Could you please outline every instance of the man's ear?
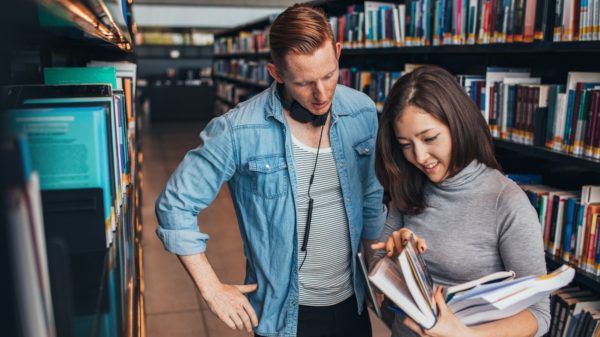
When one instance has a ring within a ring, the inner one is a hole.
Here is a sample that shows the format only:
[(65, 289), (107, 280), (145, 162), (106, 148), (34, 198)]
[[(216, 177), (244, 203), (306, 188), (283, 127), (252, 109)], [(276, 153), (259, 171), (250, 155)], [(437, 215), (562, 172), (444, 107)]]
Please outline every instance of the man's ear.
[(275, 64), (271, 63), (268, 63), (267, 65), (267, 69), (271, 77), (277, 82), (281, 84), (283, 83), (283, 77), (280, 71)]
[(340, 55), (341, 57), (342, 44), (340, 42), (336, 42), (335, 47), (336, 57), (339, 62)]

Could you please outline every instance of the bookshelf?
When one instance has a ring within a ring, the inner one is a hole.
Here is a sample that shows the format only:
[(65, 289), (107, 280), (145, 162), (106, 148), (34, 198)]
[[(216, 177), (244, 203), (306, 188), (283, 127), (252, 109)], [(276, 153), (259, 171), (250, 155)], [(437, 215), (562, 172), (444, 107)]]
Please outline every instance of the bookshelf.
[[(2, 296), (11, 298), (12, 312), (5, 331), (9, 336), (55, 336), (78, 337), (104, 336), (143, 337), (145, 333), (142, 261), (141, 256), (141, 181), (142, 153), (138, 137), (142, 125), (141, 114), (136, 114), (136, 69), (133, 42), (135, 31), (131, 10), (131, 1), (99, 1), (93, 11), (85, 1), (8, 0), (0, 3), (0, 30), (8, 33), (0, 55), (1, 115), (5, 122), (0, 127), (2, 141), (16, 130), (10, 123), (17, 111), (28, 110), (43, 114), (52, 111), (63, 114), (69, 111), (77, 115), (64, 121), (81, 121), (77, 128), (83, 126), (89, 113), (95, 113), (92, 132), (79, 134), (76, 144), (100, 140), (102, 150), (82, 152), (91, 155), (85, 158), (73, 155), (69, 158), (56, 158), (54, 151), (39, 151), (28, 139), (33, 133), (21, 133), (29, 145), (34, 170), (41, 174), (38, 192), (41, 197), (36, 215), (43, 216), (41, 235), (46, 246), (32, 244), (40, 256), (37, 272), (46, 269), (50, 293), (44, 299), (48, 305), (44, 308), (45, 324), (40, 333), (31, 334), (23, 327), (36, 324), (20, 311), (27, 303), (22, 297), (12, 294), (18, 288), (17, 279), (11, 279), (18, 273), (4, 260), (1, 267), (11, 285), (2, 289)], [(73, 168), (86, 169), (87, 160), (99, 160), (106, 165), (90, 165), (98, 173), (86, 172), (87, 176), (94, 177), (101, 183), (87, 186), (75, 184), (49, 188), (48, 171), (37, 163), (45, 159), (51, 166), (65, 161), (64, 169)], [(82, 85), (72, 86), (51, 82), (47, 70), (61, 68), (64, 76), (72, 71), (84, 69), (111, 74), (111, 81), (93, 82), (77, 77)], [(25, 254), (24, 247), (15, 251), (3, 246), (3, 258)], [(17, 91), (33, 100), (39, 99), (48, 101), (27, 107)], [(27, 288), (31, 293), (43, 293), (45, 289)], [(41, 124), (40, 132), (48, 131), (48, 124)], [(2, 216), (8, 212), (3, 203)]]
[(227, 31), (215, 34), (213, 72), (216, 88), (216, 103), (214, 109), (214, 114), (219, 115), (230, 109), (240, 102), (249, 98), (268, 87), (271, 81), (266, 69), (266, 63), (270, 58), (268, 47), (268, 27), (276, 17), (270, 16), (234, 28)]
[[(509, 67), (530, 69), (531, 77), (539, 77), (542, 84), (566, 84), (570, 72), (600, 72), (600, 36), (596, 36), (594, 40), (564, 41), (565, 35), (556, 40), (554, 34), (555, 22), (565, 23), (555, 17), (556, 0), (537, 0), (541, 19), (536, 18), (536, 35), (531, 42), (491, 43), (454, 44), (434, 45), (431, 39), (419, 46), (364, 47), (364, 43), (347, 43), (343, 46), (340, 63), (342, 81), (344, 69), (352, 76), (357, 72), (370, 72), (371, 82), (349, 81), (356, 89), (366, 91), (380, 106), (385, 97), (368, 86), (372, 84), (375, 72), (400, 73), (407, 64), (436, 64), (456, 75), (486, 75), (487, 67)], [(506, 139), (494, 138), (497, 157), (506, 173), (531, 173), (540, 175), (543, 184), (565, 190), (580, 190), (582, 185), (600, 185), (600, 159), (550, 149), (543, 146), (524, 145)], [(257, 43), (251, 42), (252, 36), (260, 36), (259, 29), (267, 31), (271, 19), (269, 18), (247, 27), (238, 27), (215, 36), (215, 60), (225, 61), (242, 59), (247, 61), (268, 60), (269, 54), (255, 47)], [(364, 1), (313, 1), (313, 5), (324, 8), (329, 17), (333, 27), (339, 27), (341, 17), (346, 15), (360, 17), (358, 13), (366, 7)], [(600, 277), (576, 267), (577, 273), (574, 283), (600, 295)], [(214, 81), (226, 83), (228, 91), (243, 90), (256, 93), (262, 89), (254, 84), (218, 75)], [(547, 265), (550, 271), (566, 262), (558, 257), (546, 254)], [(223, 97), (220, 101), (223, 112), (232, 107), (232, 100)], [(420, 3), (425, 1), (388, 1), (394, 5)], [(355, 35), (361, 29), (352, 31)], [(339, 41), (339, 33), (334, 32)]]

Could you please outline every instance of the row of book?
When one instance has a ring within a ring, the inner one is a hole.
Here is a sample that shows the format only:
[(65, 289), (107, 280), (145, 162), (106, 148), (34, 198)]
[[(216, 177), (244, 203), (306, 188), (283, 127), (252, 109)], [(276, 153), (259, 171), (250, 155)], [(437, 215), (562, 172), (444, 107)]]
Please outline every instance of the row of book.
[(354, 68), (341, 68), (339, 74), (339, 83), (360, 91), (370, 96), (370, 97), (376, 104), (377, 109), (380, 113), (384, 103), (392, 86), (396, 80), (400, 78), (404, 72), (396, 71), (389, 72), (387, 71), (365, 71)]
[(267, 70), (268, 60), (257, 60), (259, 61), (240, 59), (232, 59), (230, 60), (215, 60), (213, 64), (213, 70), (216, 75), (242, 81), (264, 85), (270, 84), (272, 80)]
[(583, 185), (580, 191), (567, 191), (540, 184), (521, 184), (522, 189), (524, 190), (538, 214), (542, 229), (545, 250), (549, 254), (557, 257), (594, 275), (600, 275), (600, 236), (598, 235), (600, 226), (600, 186), (592, 185)]
[(544, 4), (537, 0), (407, 0), (401, 3), (366, 1), (362, 4), (349, 6), (345, 15), (330, 18), (330, 23), (338, 40), (347, 48), (395, 47), (408, 46), (453, 45), (522, 42), (531, 42), (543, 39), (544, 19)]
[(184, 45), (197, 46), (206, 46), (214, 44), (214, 35), (211, 33), (207, 33), (200, 30), (189, 29), (191, 30), (178, 32), (157, 30), (155, 31), (142, 31), (135, 34), (135, 39), (136, 45), (157, 45), (180, 46)]
[(489, 67), (484, 75), (459, 75), (459, 80), (467, 92), (481, 109), (494, 137), (528, 145), (545, 146), (550, 149), (576, 155), (581, 155), (600, 159), (600, 136), (598, 131), (600, 122), (600, 73), (584, 72), (568, 72), (567, 84), (541, 84), (541, 77), (532, 77), (529, 69)]
[(67, 262), (49, 260), (48, 269), (53, 280), (57, 280), (52, 292), (55, 308), (61, 308), (61, 325), (57, 324), (58, 335), (86, 336), (97, 327), (99, 336), (121, 336), (124, 330), (123, 325), (132, 320), (131, 313), (134, 307), (132, 292), (136, 289), (138, 270), (136, 234), (141, 230), (139, 206), (139, 168), (141, 160), (136, 138), (139, 123), (134, 104), (136, 76), (136, 65), (124, 62), (90, 62), (87, 68), (44, 68), (45, 84), (10, 86), (5, 89), (2, 117), (4, 132), (23, 136), (28, 142), (31, 155), (31, 168), (39, 173), (42, 196), (42, 208), (46, 238), (52, 242), (60, 239)]
[(600, 0), (556, 0), (556, 3), (550, 3), (550, 8), (553, 4), (555, 7), (555, 15), (552, 41), (581, 41), (600, 40)]
[(555, 2), (548, 0), (407, 0), (400, 3), (366, 1), (362, 4), (348, 6), (345, 15), (329, 18), (337, 40), (346, 48), (457, 45), (543, 41), (549, 16), (553, 14), (555, 19), (553, 26), (553, 41), (584, 41), (600, 39), (600, 14), (597, 0), (578, 1), (572, 0), (559, 0)]
[(556, 291), (551, 298), (550, 309), (552, 318), (549, 330), (546, 336), (551, 337), (592, 337), (600, 335), (600, 297), (588, 290), (582, 289), (576, 286), (571, 286)]
[(214, 53), (218, 55), (227, 54), (252, 53), (259, 52), (269, 52), (269, 30), (270, 26), (268, 26), (261, 30), (258, 29), (250, 31), (240, 31), (236, 36), (228, 36), (216, 38), (214, 42)]
[[(369, 48), (415, 46), (463, 45), (543, 41), (545, 32), (551, 30), (551, 41), (600, 41), (600, 0), (406, 0), (400, 3), (369, 1), (348, 6), (345, 14), (338, 16), (330, 16), (329, 21), (337, 41), (342, 43), (344, 48)], [(269, 26), (262, 30), (242, 31), (235, 36), (220, 37), (215, 40), (214, 47), (215, 54), (226, 54), (268, 52), (269, 48), (268, 38)], [(555, 22), (548, 22), (551, 15)]]
[(255, 87), (251, 87), (239, 86), (238, 84), (234, 84), (226, 82), (218, 81), (216, 84), (216, 96), (229, 105), (229, 108), (231, 108), (238, 104), (247, 100), (260, 93), (263, 89)]

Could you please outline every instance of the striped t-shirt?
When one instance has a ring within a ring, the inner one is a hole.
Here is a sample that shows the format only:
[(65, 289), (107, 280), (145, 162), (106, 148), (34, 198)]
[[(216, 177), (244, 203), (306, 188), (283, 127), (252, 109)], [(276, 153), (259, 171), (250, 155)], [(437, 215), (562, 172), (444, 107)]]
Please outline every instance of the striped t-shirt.
[(297, 193), (296, 208), (298, 240), (298, 254), (299, 280), (299, 305), (316, 306), (330, 306), (341, 302), (353, 294), (351, 271), (351, 253), (347, 219), (338, 175), (331, 148), (320, 148), (315, 175), (310, 194), (313, 199), (313, 210), (306, 252), (301, 251), (306, 225), (309, 200), (308, 193), (309, 181), (314, 167), (317, 149), (306, 146), (292, 136), (297, 179)]

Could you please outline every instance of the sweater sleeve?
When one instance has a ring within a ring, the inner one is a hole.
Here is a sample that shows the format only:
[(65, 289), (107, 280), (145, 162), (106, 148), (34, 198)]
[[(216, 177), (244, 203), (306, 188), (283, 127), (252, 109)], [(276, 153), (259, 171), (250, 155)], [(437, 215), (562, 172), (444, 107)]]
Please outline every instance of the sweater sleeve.
[[(497, 205), (498, 244), (502, 261), (506, 269), (515, 271), (518, 278), (529, 275), (542, 275), (547, 273), (544, 254), (541, 227), (535, 210), (525, 194), (518, 185), (511, 181), (508, 181), (498, 196)], [(544, 335), (549, 330), (550, 318), (549, 298), (547, 297), (539, 302), (532, 305), (528, 309), (536, 318), (538, 326), (536, 337)]]

